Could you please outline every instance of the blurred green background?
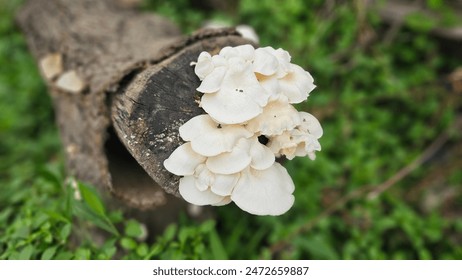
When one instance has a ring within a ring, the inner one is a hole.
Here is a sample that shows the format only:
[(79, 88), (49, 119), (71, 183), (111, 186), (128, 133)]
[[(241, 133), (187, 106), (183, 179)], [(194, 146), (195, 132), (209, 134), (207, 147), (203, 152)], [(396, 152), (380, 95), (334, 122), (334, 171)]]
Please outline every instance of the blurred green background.
[[(440, 38), (431, 32), (435, 27), (461, 25), (453, 9), (441, 0), (420, 1), (420, 5), (437, 15), (436, 19), (421, 13), (410, 14), (401, 24), (384, 23), (377, 12), (367, 10), (363, 1), (242, 0), (216, 6), (221, 1), (187, 1), (146, 1), (141, 5), (145, 11), (155, 11), (172, 19), (187, 33), (200, 28), (205, 21), (213, 19), (232, 25), (247, 24), (255, 28), (260, 37), (260, 45), (286, 49), (291, 53), (293, 62), (301, 65), (313, 75), (317, 88), (299, 109), (310, 112), (320, 119), (325, 134), (321, 139), (322, 150), (314, 161), (300, 157), (286, 164), (296, 186), (294, 208), (280, 217), (260, 217), (247, 214), (233, 205), (217, 208), (216, 219), (199, 223), (182, 215), (179, 222), (170, 226), (151, 243), (144, 240), (144, 227), (138, 221), (125, 219), (123, 213), (107, 210), (91, 187), (78, 183), (84, 201), (72, 200), (71, 181), (65, 179), (64, 162), (50, 99), (22, 35), (14, 22), (14, 14), (22, 0), (0, 0), (0, 259), (320, 259), (462, 259), (462, 174), (461, 91), (448, 76), (462, 66), (461, 43)], [(108, 239), (98, 240), (93, 233), (96, 228), (107, 232)]]

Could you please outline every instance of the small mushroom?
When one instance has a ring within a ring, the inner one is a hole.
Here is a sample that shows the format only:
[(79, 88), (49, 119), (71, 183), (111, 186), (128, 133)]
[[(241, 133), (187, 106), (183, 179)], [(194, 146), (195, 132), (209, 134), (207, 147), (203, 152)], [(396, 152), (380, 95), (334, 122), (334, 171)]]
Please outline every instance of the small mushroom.
[(234, 189), (231, 198), (241, 209), (255, 215), (272, 215), (274, 216), (283, 214), (291, 208), (294, 202), (294, 197), (292, 194), (294, 190), (294, 185), (292, 180), (285, 168), (278, 163), (274, 163), (270, 168), (261, 171), (249, 168), (242, 172), (241, 176)]
[(220, 174), (231, 174), (239, 172), (246, 168), (251, 163), (252, 159), (249, 153), (250, 147), (250, 141), (244, 138), (241, 138), (231, 152), (222, 153), (216, 156), (210, 157), (207, 159), (206, 164), (207, 166), (212, 172)]
[(198, 62), (192, 63), (196, 66), (194, 70), (196, 75), (202, 80), (214, 70), (214, 67), (212, 63), (212, 59), (211, 55), (207, 52), (201, 52), (198, 58)]
[(215, 174), (215, 180), (212, 186), (211, 187), (212, 192), (219, 195), (226, 196), (230, 196), (236, 184), (240, 177), (240, 173), (237, 173), (233, 174), (226, 175), (222, 174)]
[(270, 52), (265, 48), (260, 48), (255, 51), (255, 59), (253, 65), (253, 71), (260, 74), (267, 76), (270, 76), (276, 73), (278, 69), (279, 63), (277, 58)]
[(231, 197), (229, 196), (227, 196), (223, 198), (223, 200), (217, 203), (213, 204), (210, 205), (214, 206), (223, 206), (228, 204), (233, 201), (231, 199)]
[(212, 192), (210, 188), (203, 191), (201, 191), (197, 188), (195, 184), (195, 180), (194, 176), (186, 176), (180, 179), (179, 187), (179, 191), (182, 197), (188, 202), (200, 206), (220, 203), (225, 198)]
[[(241, 58), (234, 57), (229, 60), (229, 66), (224, 76), (218, 91), (214, 93), (210, 93), (211, 90), (216, 88), (214, 83), (210, 82), (210, 86), (206, 86), (208, 90), (203, 90), (204, 94), (201, 99), (200, 106), (215, 120), (220, 123), (229, 124), (238, 124), (243, 123), (255, 117), (261, 113), (263, 108), (267, 103), (269, 98), (269, 94), (265, 90), (259, 83), (252, 69), (251, 63), (245, 61)], [(202, 84), (197, 90), (201, 91)], [(203, 82), (207, 81), (207, 76)]]
[[(195, 169), (194, 174), (186, 176), (180, 179), (180, 193), (185, 200), (196, 205), (224, 205), (230, 202), (228, 200), (240, 176), (239, 173), (227, 175), (217, 174), (210, 171), (205, 164), (199, 164)], [(228, 197), (228, 199), (223, 198)]]
[(323, 136), (323, 130), (320, 123), (319, 122), (312, 114), (305, 112), (299, 112), (299, 114), (301, 121), (300, 128), (307, 131), (312, 135), (318, 139)]
[(282, 134), (270, 137), (268, 147), (278, 156), (285, 155), (288, 160), (292, 159), (296, 156), (309, 156), (313, 161), (315, 158), (315, 151), (321, 151), (321, 146), (318, 140), (323, 134), (322, 128), (318, 120), (311, 114), (304, 112), (299, 112), (299, 114), (301, 121), (300, 125), (291, 130), (284, 131)]
[(299, 66), (291, 63), (291, 71), (285, 76), (279, 80), (279, 84), (281, 93), (288, 97), (289, 103), (296, 104), (305, 101), (308, 97), (310, 92), (315, 88), (314, 81), (312, 77), (309, 73)]
[(214, 183), (215, 177), (213, 173), (209, 171), (205, 164), (200, 164), (195, 170), (194, 174), (195, 180), (195, 185), (200, 191), (204, 191), (211, 187)]
[(234, 57), (238, 57), (242, 58), (247, 61), (253, 61), (255, 56), (255, 50), (253, 46), (249, 44), (244, 44), (246, 45), (242, 45), (234, 47), (225, 47), (220, 51), (219, 55), (227, 59), (233, 58)]
[(206, 162), (207, 167), (213, 172), (219, 174), (231, 174), (239, 172), (250, 166), (255, 169), (263, 170), (269, 168), (274, 163), (275, 159), (274, 155), (270, 149), (259, 143), (257, 137), (254, 137), (250, 139), (241, 138), (231, 152), (223, 153), (213, 157), (209, 157)]
[(251, 26), (247, 25), (240, 25), (236, 26), (236, 31), (241, 34), (242, 37), (251, 41), (257, 44), (259, 44), (259, 37), (255, 31)]
[(220, 90), (223, 80), (224, 77), (227, 71), (227, 67), (223, 66), (219, 66), (221, 67), (214, 68), (214, 70), (204, 77), (201, 84), (196, 90), (203, 93), (214, 93)]
[(294, 128), (301, 123), (301, 120), (297, 110), (293, 106), (288, 103), (287, 98), (283, 97), (279, 97), (278, 99), (269, 102), (267, 106), (265, 106), (262, 113), (255, 118), (249, 121), (247, 125), (247, 129), (251, 131), (260, 133), (260, 134), (269, 136), (278, 135), (282, 134), (285, 131), (290, 130)]
[(181, 138), (186, 141), (191, 141), (191, 147), (195, 152), (208, 157), (217, 155), (224, 152), (230, 152), (240, 138), (247, 138), (252, 136), (254, 134), (246, 130), (243, 126), (233, 125), (221, 125), (214, 122), (210, 116), (203, 114), (205, 115), (200, 115), (193, 118), (181, 126), (179, 130)]
[(185, 143), (177, 148), (164, 162), (164, 167), (170, 172), (176, 175), (180, 176), (193, 175), (197, 166), (205, 161), (207, 158), (193, 151), (191, 147), (191, 143)]

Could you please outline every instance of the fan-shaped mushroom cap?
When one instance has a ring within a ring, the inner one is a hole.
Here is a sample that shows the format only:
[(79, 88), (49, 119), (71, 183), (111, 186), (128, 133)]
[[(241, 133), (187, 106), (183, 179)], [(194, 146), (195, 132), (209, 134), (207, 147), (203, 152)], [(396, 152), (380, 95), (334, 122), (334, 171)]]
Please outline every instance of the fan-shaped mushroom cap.
[(231, 174), (239, 172), (243, 170), (250, 165), (252, 168), (262, 170), (270, 167), (274, 163), (275, 159), (274, 155), (269, 148), (259, 143), (257, 137), (254, 137), (250, 139), (241, 138), (231, 152), (223, 153), (213, 157), (209, 157), (206, 161), (207, 167), (213, 172), (219, 174)]
[(164, 167), (170, 172), (176, 175), (180, 176), (193, 175), (196, 168), (201, 163), (205, 162), (206, 159), (207, 158), (193, 151), (190, 143), (185, 143), (177, 148), (164, 162)]
[(288, 103), (286, 98), (281, 97), (273, 101), (270, 101), (267, 106), (265, 106), (262, 113), (255, 118), (249, 121), (247, 125), (247, 129), (254, 132), (258, 132), (264, 135), (270, 136), (273, 135), (281, 135), (284, 131), (291, 130), (301, 123), (300, 117), (297, 110), (293, 106)]
[(243, 210), (256, 215), (281, 215), (290, 209), (294, 202), (294, 197), (292, 194), (294, 187), (292, 180), (286, 170), (279, 163), (275, 163), (270, 168), (263, 170), (256, 170), (249, 168), (242, 172), (241, 176), (234, 189), (231, 199)]
[(195, 180), (194, 176), (186, 176), (180, 179), (179, 187), (179, 191), (182, 197), (188, 202), (199, 206), (206, 205), (214, 204), (218, 203), (222, 201), (224, 197), (216, 194), (212, 192), (210, 188), (203, 191), (201, 191), (197, 188), (195, 184)]
[(309, 73), (299, 66), (291, 63), (291, 69), (289, 73), (279, 80), (279, 84), (281, 93), (288, 97), (289, 103), (299, 103), (306, 100), (308, 97), (310, 92), (315, 88), (314, 81), (312, 77)]
[(229, 65), (228, 69), (217, 91), (210, 94), (211, 90), (215, 90), (216, 86), (215, 82), (210, 81), (208, 86), (203, 84), (208, 80), (208, 75), (198, 89), (199, 92), (203, 87), (208, 90), (201, 90), (205, 93), (201, 99), (200, 106), (215, 120), (220, 123), (227, 124), (235, 124), (244, 123), (262, 112), (262, 107), (266, 105), (270, 96), (266, 91), (259, 83), (255, 75), (252, 70), (252, 64), (239, 57), (233, 57), (228, 60)]
[(191, 141), (191, 146), (194, 151), (204, 156), (214, 156), (224, 152), (230, 152), (240, 138), (247, 138), (252, 136), (254, 134), (246, 130), (243, 126), (233, 125), (223, 125), (217, 124), (207, 113), (193, 118), (184, 124), (179, 129), (181, 138), (186, 141)]

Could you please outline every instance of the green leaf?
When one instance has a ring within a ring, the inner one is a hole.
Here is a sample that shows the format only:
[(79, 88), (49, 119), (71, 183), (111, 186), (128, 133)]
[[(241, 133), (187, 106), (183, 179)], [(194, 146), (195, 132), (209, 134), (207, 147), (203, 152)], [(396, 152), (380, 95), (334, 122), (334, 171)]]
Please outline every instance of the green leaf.
[(59, 260), (68, 260), (73, 259), (74, 254), (73, 254), (70, 252), (61, 252), (57, 254), (54, 259)]
[(130, 237), (137, 238), (139, 238), (143, 236), (144, 235), (144, 231), (142, 225), (138, 222), (135, 220), (129, 220), (126, 225), (125, 228), (125, 234)]
[(80, 248), (76, 250), (74, 258), (78, 260), (87, 260), (91, 259), (91, 251), (89, 249), (85, 248)]
[(144, 243), (141, 244), (137, 247), (136, 252), (139, 255), (137, 256), (143, 257), (147, 256), (149, 252), (148, 251), (148, 246)]
[(91, 209), (97, 214), (101, 216), (106, 216), (104, 206), (100, 198), (94, 189), (84, 184), (79, 182), (78, 185), (79, 190), (81, 194), (82, 198)]
[(30, 260), (35, 249), (32, 245), (28, 245), (22, 249), (19, 254), (17, 258), (20, 260)]
[(120, 242), (121, 247), (127, 250), (132, 250), (136, 248), (137, 247), (137, 243), (131, 238), (127, 237), (123, 237)]
[(294, 243), (308, 251), (314, 259), (339, 259), (335, 251), (329, 242), (325, 238), (324, 236), (320, 235), (310, 237), (306, 238), (301, 237), (296, 239)]
[(53, 246), (53, 247), (48, 248), (42, 253), (41, 260), (51, 260), (52, 258), (55, 254), (57, 250), (57, 246)]
[(114, 235), (115, 236), (119, 236), (119, 233), (116, 228), (110, 220), (105, 216), (101, 216), (96, 214), (93, 210), (88, 207), (88, 205), (76, 202), (74, 205), (73, 209), (76, 216), (84, 220), (90, 221), (92, 223), (98, 227)]
[(150, 259), (154, 256), (156, 256), (162, 252), (163, 248), (160, 244), (156, 244), (154, 245), (153, 245), (149, 253), (146, 255), (144, 259)]
[(215, 229), (212, 229), (209, 234), (211, 251), (213, 259), (220, 260), (225, 260), (229, 259), (229, 258), (221, 240), (218, 234)]
[(177, 225), (175, 224), (171, 224), (166, 228), (164, 232), (163, 237), (165, 241), (169, 241), (173, 239), (176, 233), (177, 229)]
[(61, 229), (59, 233), (59, 237), (62, 242), (65, 242), (68, 238), (72, 230), (72, 224), (68, 223), (61, 228)]

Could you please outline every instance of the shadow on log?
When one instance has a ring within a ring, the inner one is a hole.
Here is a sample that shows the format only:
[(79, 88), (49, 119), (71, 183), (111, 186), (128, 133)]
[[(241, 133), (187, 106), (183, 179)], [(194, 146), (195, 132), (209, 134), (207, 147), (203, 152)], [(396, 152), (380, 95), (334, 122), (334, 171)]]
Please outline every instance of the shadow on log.
[(66, 163), (69, 174), (98, 187), (105, 197), (110, 208), (123, 207), (128, 215), (139, 219), (157, 232), (174, 219), (187, 205), (178, 195), (178, 178), (165, 170), (162, 163), (176, 147), (182, 144), (178, 134), (178, 127), (194, 116), (203, 113), (197, 104), (199, 81), (189, 63), (196, 60), (201, 50), (216, 53), (224, 46), (233, 46), (250, 43), (232, 29), (218, 30), (202, 30), (188, 37), (182, 36), (176, 26), (166, 19), (159, 16), (130, 10), (112, 0), (29, 0), (18, 14), (17, 19), (26, 36), (31, 51), (36, 59), (53, 101), (60, 133), (66, 156)]

